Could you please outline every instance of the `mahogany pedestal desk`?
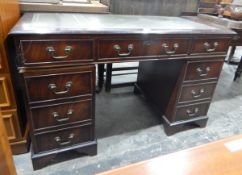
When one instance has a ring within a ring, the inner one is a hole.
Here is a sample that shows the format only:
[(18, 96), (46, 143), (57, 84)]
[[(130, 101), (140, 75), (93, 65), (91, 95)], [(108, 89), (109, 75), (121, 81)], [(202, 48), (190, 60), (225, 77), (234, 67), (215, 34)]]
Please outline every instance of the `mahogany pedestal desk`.
[[(125, 167), (120, 168), (106, 172), (98, 174), (99, 175), (160, 175), (164, 174), (175, 175), (242, 175), (242, 168), (241, 164), (242, 158), (242, 135), (238, 135), (218, 141), (217, 141), (189, 149), (166, 155), (149, 160), (129, 165)], [(174, 169), (174, 164), (176, 166)]]
[(16, 49), (10, 51), (11, 59), (11, 67), (15, 84), (18, 89), (18, 100), (24, 104), (31, 125), (32, 151), (32, 161), (35, 170), (47, 165), (55, 158), (57, 154), (72, 151), (93, 155), (97, 154), (97, 143), (95, 135), (95, 64), (134, 61), (140, 61), (137, 83), (133, 92), (142, 93), (163, 119), (165, 131), (169, 136), (182, 129), (182, 125), (191, 123), (204, 127), (208, 119), (207, 113), (223, 64), (230, 42), (235, 33), (229, 30), (217, 28), (194, 22), (182, 18), (174, 17), (110, 15), (78, 14), (46, 13), (26, 13), (9, 34), (9, 46)]

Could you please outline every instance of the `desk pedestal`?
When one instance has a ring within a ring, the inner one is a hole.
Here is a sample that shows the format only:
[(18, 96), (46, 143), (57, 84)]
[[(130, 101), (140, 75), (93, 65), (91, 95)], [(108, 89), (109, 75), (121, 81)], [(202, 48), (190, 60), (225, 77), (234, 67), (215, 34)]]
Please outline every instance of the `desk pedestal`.
[[(184, 125), (189, 124), (194, 124), (205, 128), (208, 118), (207, 113), (217, 82), (223, 63), (223, 58), (205, 59), (201, 58), (196, 60), (183, 60), (163, 61), (141, 62), (139, 67), (137, 83), (135, 88), (135, 92), (141, 92), (146, 98), (162, 118), (164, 123), (164, 128), (167, 135), (171, 135), (179, 131), (184, 130)], [(207, 70), (207, 73), (200, 74), (200, 69)]]

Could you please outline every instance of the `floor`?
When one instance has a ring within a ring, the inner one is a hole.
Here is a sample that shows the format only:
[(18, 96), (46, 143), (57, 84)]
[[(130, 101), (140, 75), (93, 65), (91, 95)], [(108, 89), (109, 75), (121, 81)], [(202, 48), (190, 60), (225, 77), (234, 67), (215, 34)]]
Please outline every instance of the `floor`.
[[(97, 95), (96, 102), (96, 130), (98, 141), (98, 154), (95, 156), (85, 156), (73, 159), (49, 166), (37, 171), (33, 171), (29, 153), (17, 156), (14, 156), (17, 171), (19, 175), (76, 175), (89, 175), (143, 160), (144, 160), (192, 147), (230, 136), (242, 133), (242, 80), (240, 79), (233, 83), (233, 78), (236, 66), (232, 65), (224, 64), (223, 70), (210, 108), (208, 114), (210, 118), (206, 128), (195, 128), (167, 137), (163, 131), (163, 127), (160, 123), (160, 119), (146, 103), (142, 97), (133, 95), (132, 88), (113, 89), (111, 93), (107, 93), (103, 92)], [(242, 55), (242, 49), (236, 50), (235, 59)], [(127, 76), (123, 79), (127, 80)], [(128, 77), (132, 78), (133, 75)]]

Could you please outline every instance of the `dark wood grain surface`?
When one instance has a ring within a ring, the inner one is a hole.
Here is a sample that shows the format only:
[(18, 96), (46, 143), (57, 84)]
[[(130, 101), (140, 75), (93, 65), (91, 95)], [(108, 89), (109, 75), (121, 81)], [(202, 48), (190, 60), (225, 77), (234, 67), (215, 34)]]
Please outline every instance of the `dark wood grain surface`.
[(39, 153), (45, 151), (50, 151), (54, 149), (73, 146), (73, 145), (83, 143), (94, 140), (93, 133), (92, 129), (93, 130), (91, 125), (85, 125), (81, 126), (77, 126), (69, 128), (65, 128), (61, 130), (58, 130), (39, 134), (35, 135), (36, 142), (35, 149), (36, 153)]
[(187, 85), (183, 85), (181, 90), (181, 94), (179, 98), (179, 102), (182, 103), (182, 102), (197, 101), (205, 99), (211, 99), (215, 88), (216, 86), (216, 82), (212, 82), (210, 83), (205, 83), (195, 84)]
[(52, 127), (56, 127), (75, 123), (79, 122), (87, 122), (93, 120), (92, 111), (93, 108), (91, 99), (87, 99), (85, 100), (80, 100), (62, 103), (50, 105), (35, 107), (31, 107), (31, 112), (34, 117), (33, 123), (33, 127), (35, 131), (38, 131), (42, 129), (48, 129)]
[(99, 56), (101, 59), (106, 58), (114, 58), (119, 57), (119, 52), (118, 52), (113, 49), (114, 45), (118, 45), (120, 48), (120, 54), (125, 53), (129, 53), (128, 47), (131, 43), (133, 46), (133, 48), (127, 56), (131, 57), (144, 56), (170, 55), (167, 53), (172, 52), (174, 52), (173, 55), (180, 54), (184, 54), (186, 55), (188, 51), (189, 39), (187, 38), (182, 38), (170, 39), (154, 37), (155, 38), (144, 38), (140, 37), (133, 40), (129, 39), (126, 40), (122, 38), (113, 39), (109, 40), (100, 40), (99, 43)]
[(19, 41), (21, 42), (20, 46), (23, 54), (22, 55), (22, 60), (23, 64), (29, 65), (27, 64), (47, 63), (55, 61), (56, 63), (71, 62), (79, 62), (77, 61), (84, 62), (88, 62), (93, 61), (93, 40), (79, 40), (75, 39), (71, 40), (62, 40), (58, 39), (54, 40), (49, 40), (47, 37), (46, 39), (38, 40), (23, 40)]
[(178, 106), (176, 109), (176, 111), (173, 120), (176, 121), (183, 121), (190, 120), (197, 117), (206, 116), (207, 112), (209, 108), (210, 103), (208, 102), (199, 103), (191, 104), (184, 106)]
[[(88, 95), (91, 96), (93, 90), (92, 77), (94, 76), (91, 71), (89, 72), (58, 72), (58, 74), (52, 75), (43, 75), (35, 76), (31, 77), (31, 75), (29, 75), (25, 77), (26, 85), (29, 101), (30, 103), (34, 103), (46, 101), (51, 101), (60, 99), (64, 99), (76, 97), (84, 96)], [(37, 94), (36, 92), (37, 88), (42, 90), (38, 92)]]
[(214, 79), (216, 80), (218, 78), (223, 65), (223, 59), (214, 61), (213, 60), (207, 61), (193, 61), (188, 63), (187, 70), (184, 80), (185, 81), (203, 80), (210, 79)]
[[(228, 49), (229, 44), (230, 44), (227, 39), (219, 38), (198, 38), (193, 42), (195, 43), (192, 48), (192, 54), (195, 54), (208, 53), (210, 49), (211, 50), (215, 49), (215, 52), (219, 52), (226, 53)], [(207, 43), (207, 47), (205, 47), (204, 43)]]

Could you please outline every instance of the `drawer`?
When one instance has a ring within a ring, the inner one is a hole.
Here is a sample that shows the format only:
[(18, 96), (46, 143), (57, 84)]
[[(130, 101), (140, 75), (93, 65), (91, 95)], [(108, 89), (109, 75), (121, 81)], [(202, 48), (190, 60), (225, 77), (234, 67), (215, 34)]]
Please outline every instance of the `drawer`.
[(93, 40), (21, 40), (20, 42), (20, 46), (21, 50), (20, 51), (22, 56), (21, 59), (21, 63), (25, 65), (42, 64), (49, 64), (76, 62), (88, 62), (93, 61)]
[(117, 39), (115, 40), (101, 40), (99, 43), (99, 58), (114, 58), (125, 57), (146, 56), (173, 55), (178, 54), (187, 54), (189, 40), (187, 39), (165, 39), (157, 40), (159, 39), (149, 40), (125, 40)]
[[(3, 56), (2, 57), (1, 48), (0, 48), (0, 72), (2, 72), (3, 71), (4, 65), (3, 65), (4, 63), (3, 63)], [(1, 34), (0, 34), (0, 37), (1, 37)], [(2, 47), (0, 46), (0, 47)], [(1, 42), (1, 41), (0, 42)]]
[(71, 69), (55, 69), (47, 71), (42, 71), (35, 73), (25, 73), (24, 75), (27, 92), (28, 99), (30, 103), (34, 103), (47, 101), (51, 101), (61, 99), (73, 98), (74, 97), (90, 96), (94, 93), (95, 79), (95, 68), (93, 65), (92, 67)]
[(0, 73), (8, 73), (9, 71), (7, 59), (5, 46), (4, 45), (3, 36), (2, 38), (0, 33)]
[(192, 119), (197, 117), (206, 116), (207, 114), (207, 113), (210, 103), (202, 103), (200, 104), (196, 104), (190, 105), (179, 107), (176, 108), (175, 116), (174, 120), (176, 121), (187, 120)]
[(211, 39), (198, 38), (193, 41), (191, 53), (193, 54), (208, 53), (206, 54), (213, 53), (221, 53), (225, 54), (227, 51), (230, 43), (230, 39), (223, 38)]
[(8, 78), (5, 76), (2, 77), (1, 75), (0, 80), (0, 107), (9, 107), (11, 104), (9, 94), (10, 92), (8, 86)]
[(191, 85), (183, 85), (182, 88), (181, 93), (179, 98), (179, 102), (189, 102), (198, 100), (211, 99), (212, 97), (217, 83), (215, 82), (211, 83)]
[(21, 135), (20, 127), (18, 121), (18, 116), (16, 110), (11, 110), (7, 111), (2, 111), (2, 115), (3, 121), (6, 131), (8, 138), (9, 141), (12, 142), (10, 141), (15, 141), (19, 139)]
[(91, 125), (84, 125), (82, 126), (74, 127), (65, 129), (48, 132), (42, 134), (34, 135), (35, 138), (34, 139), (36, 143), (33, 143), (36, 147), (35, 151), (38, 152), (50, 151), (51, 150), (63, 148), (75, 145), (76, 144), (80, 144), (86, 142), (91, 141), (94, 139), (93, 136), (93, 126)]
[[(3, 27), (1, 25), (0, 29), (0, 36), (2, 39), (3, 31)], [(1, 18), (2, 18), (0, 14), (0, 25), (1, 23), (2, 25), (2, 19)]]
[(31, 109), (33, 128), (36, 130), (47, 128), (55, 126), (59, 126), (61, 125), (74, 123), (84, 121), (89, 121), (93, 118), (92, 114), (93, 108), (91, 99), (87, 99), (89, 100), (84, 100), (68, 103), (57, 104), (41, 107), (32, 107)]
[(223, 60), (221, 61), (216, 61), (198, 62), (188, 62), (188, 64), (185, 76), (184, 81), (203, 80), (208, 79), (218, 79), (219, 76), (223, 65)]
[(9, 74), (1, 74), (0, 79), (0, 108), (2, 108), (2, 110), (10, 110), (14, 108), (16, 108), (16, 106), (14, 92), (12, 85), (11, 78)]

